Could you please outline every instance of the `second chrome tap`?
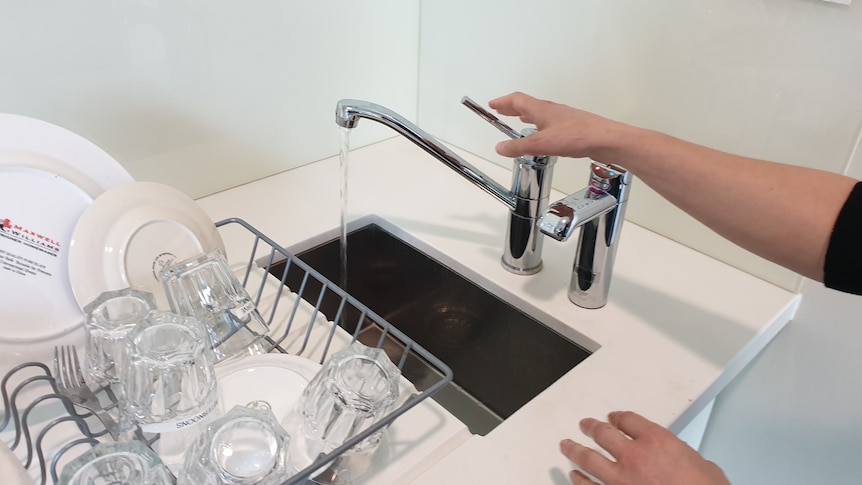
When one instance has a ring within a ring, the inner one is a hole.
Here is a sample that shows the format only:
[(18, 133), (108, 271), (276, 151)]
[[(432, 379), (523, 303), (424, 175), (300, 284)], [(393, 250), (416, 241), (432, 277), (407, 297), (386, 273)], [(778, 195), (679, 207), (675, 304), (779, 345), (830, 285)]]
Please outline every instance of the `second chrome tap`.
[(607, 303), (615, 257), (628, 199), (631, 175), (626, 169), (615, 165), (608, 165), (592, 161), (589, 186), (550, 205), (540, 220), (539, 227), (541, 231), (557, 240), (564, 241), (570, 237), (575, 228), (581, 227), (568, 294), (569, 300), (581, 307), (591, 309), (600, 308)]

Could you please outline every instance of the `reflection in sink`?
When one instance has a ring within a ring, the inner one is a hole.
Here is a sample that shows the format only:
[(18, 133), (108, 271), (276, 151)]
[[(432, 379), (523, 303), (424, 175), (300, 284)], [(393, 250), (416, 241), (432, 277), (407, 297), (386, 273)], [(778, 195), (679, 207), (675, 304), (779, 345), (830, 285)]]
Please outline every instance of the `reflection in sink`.
[[(474, 284), (375, 224), (369, 224), (350, 233), (348, 237), (348, 262), (346, 286), (341, 278), (340, 247), (338, 238), (304, 251), (294, 251), (300, 258), (392, 324), (449, 366), (454, 371), (454, 383), (433, 396), (435, 400), (466, 424), (472, 433), (484, 435), (588, 356), (589, 352)], [(403, 374), (421, 391), (431, 369), (425, 364), (417, 361), (405, 363)], [(359, 338), (375, 346), (380, 336), (379, 329), (369, 328)], [(338, 301), (334, 298), (320, 307), (327, 316), (336, 315)], [(349, 322), (356, 322), (359, 316), (347, 315), (339, 323), (349, 331), (354, 331)], [(289, 274), (285, 284), (294, 288), (299, 286), (298, 276)], [(283, 265), (272, 269), (273, 274), (282, 275)], [(303, 293), (317, 297), (319, 289)]]

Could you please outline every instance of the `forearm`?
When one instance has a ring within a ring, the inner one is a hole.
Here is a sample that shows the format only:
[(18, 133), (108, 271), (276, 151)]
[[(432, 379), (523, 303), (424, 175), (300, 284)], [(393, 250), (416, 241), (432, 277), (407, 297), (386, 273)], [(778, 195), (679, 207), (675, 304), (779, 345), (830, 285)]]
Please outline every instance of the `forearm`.
[(630, 170), (661, 195), (727, 239), (752, 252), (810, 278), (822, 281), (824, 258), (835, 219), (857, 180), (834, 173), (737, 156), (700, 146), (656, 132), (615, 123), (616, 143), (595, 151), (600, 161), (616, 163)]
[(560, 104), (536, 99), (522, 93), (513, 93), (490, 101), (490, 106), (505, 115), (518, 116), (523, 122), (535, 124), (539, 130), (530, 136), (499, 143), (496, 150), (502, 155), (515, 156), (524, 154), (587, 157), (606, 163), (615, 163), (628, 169), (664, 197), (727, 239), (754, 253), (813, 279), (822, 281), (825, 256), (835, 220), (857, 180), (833, 173), (732, 155), (674, 138), (660, 133), (631, 126)]

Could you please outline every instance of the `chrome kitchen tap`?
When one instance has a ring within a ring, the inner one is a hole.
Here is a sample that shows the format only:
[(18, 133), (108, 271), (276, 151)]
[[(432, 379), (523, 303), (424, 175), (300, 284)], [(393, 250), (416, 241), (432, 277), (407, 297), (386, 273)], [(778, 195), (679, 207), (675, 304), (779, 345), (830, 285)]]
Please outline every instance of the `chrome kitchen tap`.
[(607, 301), (616, 251), (626, 208), (631, 177), (630, 173), (623, 168), (615, 165), (607, 165), (593, 161), (591, 165), (590, 182), (588, 187), (550, 205), (538, 222), (541, 232), (561, 241), (567, 240), (575, 228), (581, 227), (568, 294), (570, 301), (583, 308), (595, 309), (604, 306)]
[[(524, 156), (515, 159), (511, 191), (493, 180), (424, 131), (400, 115), (380, 105), (360, 100), (344, 99), (336, 104), (336, 123), (341, 127), (354, 128), (360, 118), (370, 119), (391, 128), (505, 204), (510, 210), (510, 214), (502, 265), (512, 273), (526, 275), (537, 273), (542, 267), (541, 254), (543, 237), (538, 230), (537, 222), (547, 206), (551, 187), (551, 178), (556, 157), (542, 156)], [(506, 125), (467, 97), (463, 97), (461, 102), (511, 138), (519, 138), (536, 130), (526, 128), (523, 133), (519, 133)]]

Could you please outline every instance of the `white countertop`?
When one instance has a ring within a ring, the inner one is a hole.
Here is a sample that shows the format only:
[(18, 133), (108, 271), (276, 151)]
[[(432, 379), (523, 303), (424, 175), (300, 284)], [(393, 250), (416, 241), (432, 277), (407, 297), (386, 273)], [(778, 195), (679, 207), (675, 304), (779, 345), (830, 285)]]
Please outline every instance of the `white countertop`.
[[(352, 218), (373, 213), (392, 223), (409, 242), (442, 258), (444, 263), (595, 353), (487, 435), (444, 440), (422, 465), (403, 472), (405, 478), (421, 474), (414, 483), (567, 483), (568, 460), (557, 451), (561, 438), (588, 440), (578, 430), (578, 421), (585, 416), (604, 417), (610, 411), (630, 408), (678, 433), (746, 365), (793, 316), (800, 297), (629, 222), (623, 228), (608, 304), (599, 310), (582, 310), (568, 301), (566, 293), (577, 238), (562, 244), (547, 238), (544, 244), (544, 270), (533, 276), (514, 276), (499, 265), (507, 219), (507, 207), (400, 137), (350, 152), (347, 214)], [(285, 247), (337, 230), (341, 206), (339, 162), (337, 156), (198, 200), (214, 220), (240, 217)], [(510, 171), (465, 153), (465, 158), (499, 182), (510, 180)], [(233, 240), (226, 236), (227, 253), (231, 256)], [(553, 193), (552, 200), (566, 194)]]

